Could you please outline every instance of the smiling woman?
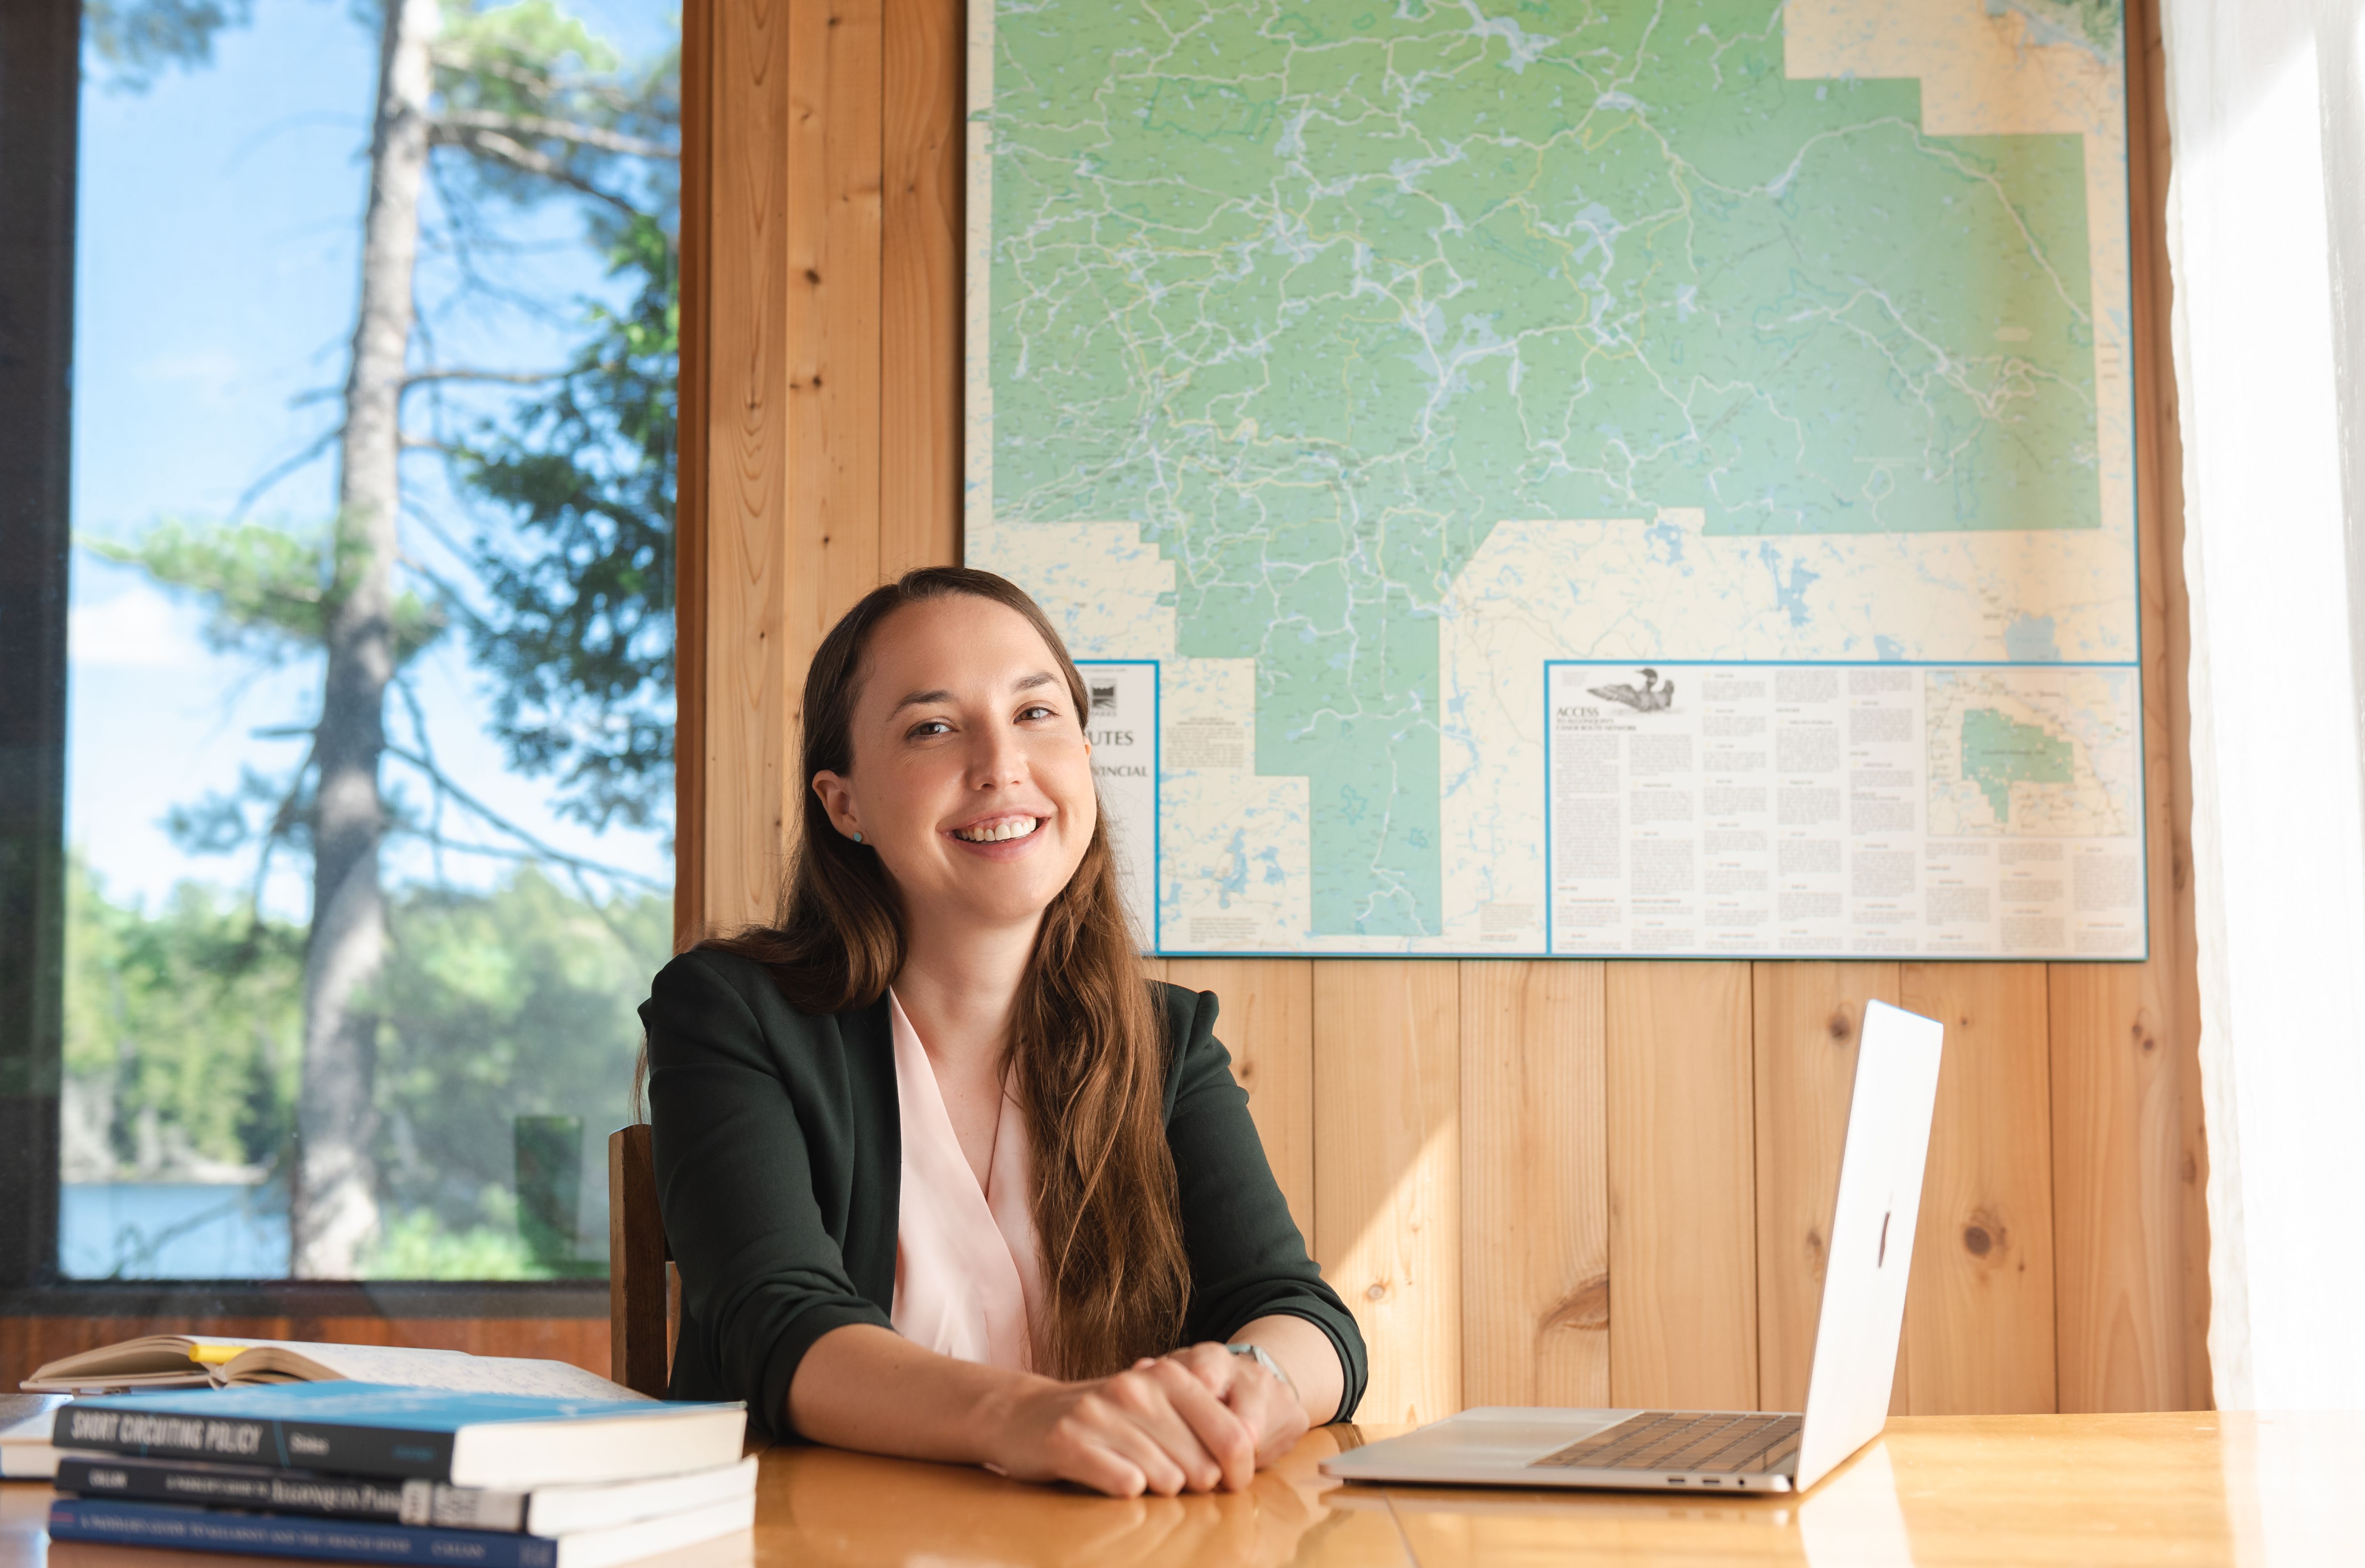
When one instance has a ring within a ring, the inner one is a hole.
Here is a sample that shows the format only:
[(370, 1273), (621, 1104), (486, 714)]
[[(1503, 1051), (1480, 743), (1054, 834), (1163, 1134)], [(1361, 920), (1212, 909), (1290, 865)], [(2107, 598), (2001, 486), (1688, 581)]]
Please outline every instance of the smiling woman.
[(1241, 1486), (1311, 1423), (1351, 1415), (1364, 1375), (1354, 1322), (1307, 1258), (1213, 1030), (1215, 998), (1143, 980), (1091, 770), (1087, 689), (1052, 627), (1021, 589), (983, 571), (931, 567), (872, 592), (830, 633), (807, 675), (801, 834), (777, 924), (707, 944), (667, 967), (644, 1009), (660, 1204), (684, 1286), (675, 1395), (743, 1398), (774, 1429), (872, 1451), (984, 1463), (1020, 1477), (1074, 1480), (1121, 1495)]

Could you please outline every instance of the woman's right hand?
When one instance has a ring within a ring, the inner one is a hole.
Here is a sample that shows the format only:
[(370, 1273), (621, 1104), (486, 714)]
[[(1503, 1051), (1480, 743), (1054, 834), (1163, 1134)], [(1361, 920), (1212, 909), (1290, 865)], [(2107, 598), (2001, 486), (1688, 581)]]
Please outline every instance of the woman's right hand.
[(1099, 1380), (1068, 1383), (1037, 1377), (999, 1395), (987, 1465), (1016, 1480), (1072, 1482), (1119, 1497), (1248, 1488), (1257, 1470), (1255, 1435), (1195, 1375), (1172, 1361), (1159, 1361)]

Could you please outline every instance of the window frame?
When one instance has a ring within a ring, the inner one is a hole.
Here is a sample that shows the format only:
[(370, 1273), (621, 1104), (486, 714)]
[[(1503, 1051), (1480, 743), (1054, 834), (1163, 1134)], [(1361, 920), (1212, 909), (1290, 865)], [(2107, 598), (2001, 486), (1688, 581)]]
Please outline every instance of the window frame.
[[(0, 228), (0, 1317), (143, 1319), (149, 1327), (218, 1318), (583, 1319), (609, 1315), (607, 1281), (67, 1280), (59, 1271), (68, 657), (74, 268), (82, 64), (82, 0), (0, 0), (0, 209), (10, 220)], [(688, 199), (705, 162), (710, 0), (683, 5), (684, 324), (704, 320), (703, 207)], [(686, 481), (704, 466), (704, 425), (684, 417), (678, 459), (677, 568), (703, 566), (702, 515)], [(704, 803), (696, 768), (678, 767), (677, 872), (695, 866)], [(702, 674), (701, 598), (686, 580), (676, 616), (683, 674)], [(701, 682), (678, 680), (677, 753), (695, 752)], [(683, 391), (690, 386), (690, 331), (683, 333)], [(696, 888), (677, 886), (677, 911), (695, 907)]]
[(0, 235), (0, 930), (9, 934), (0, 944), (0, 1187), (17, 1200), (0, 1205), (0, 1287), (42, 1286), (56, 1280), (60, 1080), (62, 1073), (66, 658), (73, 259), (79, 101), (79, 0), (10, 0), (0, 7), (0, 207), (11, 219)]

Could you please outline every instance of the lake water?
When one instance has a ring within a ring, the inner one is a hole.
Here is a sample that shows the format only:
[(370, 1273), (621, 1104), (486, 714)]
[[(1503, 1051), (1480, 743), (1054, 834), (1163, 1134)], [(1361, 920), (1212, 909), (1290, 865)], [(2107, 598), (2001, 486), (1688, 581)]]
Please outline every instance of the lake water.
[(274, 1184), (129, 1183), (66, 1183), (61, 1187), (60, 1267), (67, 1278), (189, 1279), (282, 1279), (288, 1271), (290, 1247), (286, 1190)]

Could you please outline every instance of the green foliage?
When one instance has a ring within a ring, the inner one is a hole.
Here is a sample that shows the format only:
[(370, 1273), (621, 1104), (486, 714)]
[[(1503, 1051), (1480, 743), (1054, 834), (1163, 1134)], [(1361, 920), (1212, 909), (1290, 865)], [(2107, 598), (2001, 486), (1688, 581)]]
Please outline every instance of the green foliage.
[(286, 845), (300, 852), (308, 852), (314, 801), (309, 772), (299, 772), (291, 779), (271, 780), (250, 767), (242, 767), (240, 785), (230, 791), (209, 791), (196, 801), (174, 804), (167, 812), (163, 824), (174, 844), (190, 855), (228, 855), (259, 840), (268, 846)]
[(112, 84), (133, 91), (144, 90), (163, 69), (172, 64), (200, 65), (211, 62), (214, 35), (228, 28), (246, 25), (252, 16), (252, 0), (132, 0), (125, 5), (110, 0), (85, 0), (83, 9), (83, 37), (89, 50), (102, 63)]
[(551, 1270), (536, 1263), (514, 1222), (514, 1202), (505, 1189), (488, 1190), (489, 1222), (463, 1227), (448, 1225), (434, 1212), (415, 1209), (386, 1219), (377, 1241), (357, 1270), (364, 1278), (415, 1280), (519, 1280), (554, 1277)]
[[(79, 543), (103, 558), (140, 567), (159, 584), (196, 599), (205, 608), (205, 641), (216, 651), (241, 651), (274, 663), (320, 652), (329, 609), (330, 535), (326, 531), (293, 532), (255, 523), (207, 523), (164, 518), (129, 542), (84, 536)], [(392, 617), (398, 668), (435, 640), (446, 624), (443, 611), (407, 589), (396, 598)]]
[[(641, 1037), (635, 1009), (670, 951), (670, 899), (659, 894), (620, 897), (596, 907), (527, 867), (488, 893), (421, 887), (403, 893), (392, 910), (393, 949), (375, 1002), (382, 1020), (375, 1095), (385, 1127), (379, 1158), (382, 1197), (396, 1210), (432, 1213), (448, 1230), (483, 1224), (487, 1192), (511, 1193), (515, 1171), (512, 1118), (527, 1114), (578, 1115), (594, 1148), (627, 1119), (630, 1081)], [(587, 1188), (603, 1182), (587, 1165)]]
[(443, 0), (441, 30), (434, 44), (435, 63), (449, 75), (438, 81), (451, 103), (521, 113), (544, 113), (571, 78), (610, 74), (618, 69), (622, 57), (581, 22), (547, 0), (525, 0), (490, 8), (480, 8), (470, 0)]
[[(364, 1271), (384, 1278), (548, 1278), (518, 1234), (512, 1118), (532, 1113), (580, 1116), (591, 1150), (628, 1117), (629, 1085), (640, 1037), (634, 1009), (670, 949), (670, 905), (663, 894), (620, 898), (594, 906), (527, 867), (487, 892), (414, 888), (395, 900), (388, 968), (377, 990), (381, 1193), (390, 1217)], [(136, 1170), (144, 1150), (233, 1165), (273, 1167), (292, 1133), (300, 1060), (302, 929), (253, 915), (242, 895), (183, 882), (156, 912), (112, 901), (76, 857), (69, 868), (65, 1067), (83, 1101), (106, 1111), (99, 1134), (118, 1170)], [(602, 1188), (605, 1168), (588, 1156), (581, 1176), (587, 1194)], [(580, 1218), (597, 1250), (597, 1215), (588, 1202)]]
[(626, 225), (611, 248), (611, 274), (633, 279), (633, 303), (622, 312), (590, 307), (591, 333), (551, 394), (521, 408), (505, 425), (486, 424), (461, 452), (457, 469), (465, 484), (515, 516), (513, 538), (480, 540), (476, 569), (492, 606), (468, 627), (473, 657), (498, 679), (493, 728), (518, 771), (558, 778), (559, 810), (599, 827), (618, 817), (636, 828), (665, 818), (670, 802), (673, 712), (675, 472), (678, 334), (678, 258), (656, 221), (642, 217)]
[(637, 213), (671, 209), (678, 179), (675, 146), (679, 122), (678, 48), (637, 68), (627, 68), (612, 48), (549, 0), (525, 0), (487, 8), (470, 0), (443, 0), (442, 30), (433, 46), (436, 142), (468, 153), (464, 167), (483, 190), (524, 204), (572, 190), (613, 209), (594, 225)]
[(256, 919), (245, 899), (196, 883), (180, 883), (155, 914), (111, 901), (77, 855), (68, 864), (64, 1058), (68, 1078), (103, 1088), (96, 1101), (109, 1112), (96, 1132), (116, 1161), (131, 1166), (161, 1150), (140, 1148), (143, 1123), (161, 1146), (225, 1164), (269, 1166), (290, 1130), (299, 1062), (302, 931), (280, 923)]
[(479, 538), (475, 567), (489, 605), (470, 624), (471, 655), (496, 680), (494, 730), (517, 771), (556, 779), (558, 810), (588, 824), (645, 827), (669, 815), (673, 725), (673, 551), (678, 333), (678, 260), (671, 232), (678, 209), (679, 51), (673, 50), (633, 71), (542, 0), (484, 11), (462, 10), (454, 0), (437, 54), (446, 140), (474, 153), (469, 164), (488, 185), (518, 196), (569, 186), (597, 196), (584, 206), (587, 228), (631, 293), (622, 310), (587, 301), (583, 341), (551, 389), (454, 443), (455, 479), (510, 515), (512, 528)]

